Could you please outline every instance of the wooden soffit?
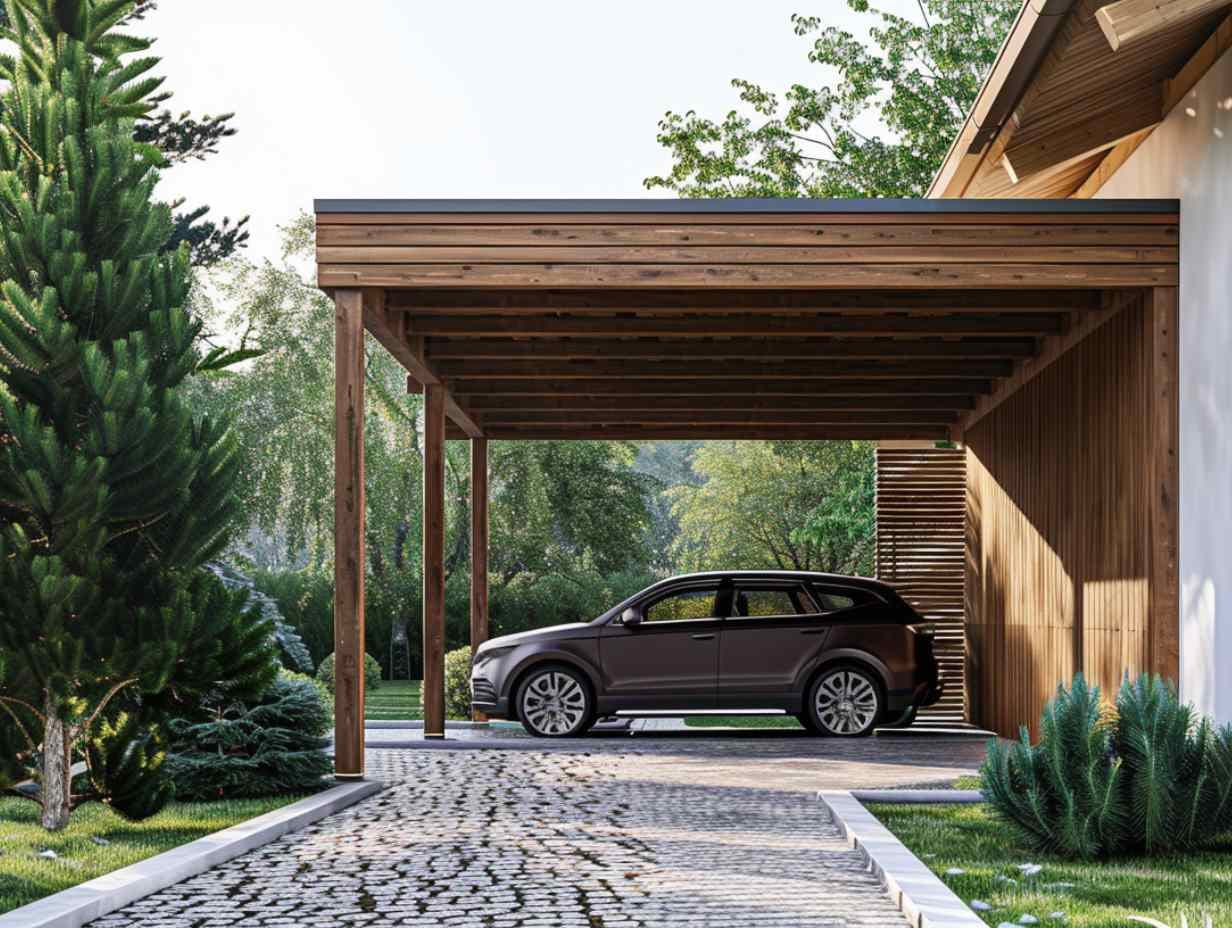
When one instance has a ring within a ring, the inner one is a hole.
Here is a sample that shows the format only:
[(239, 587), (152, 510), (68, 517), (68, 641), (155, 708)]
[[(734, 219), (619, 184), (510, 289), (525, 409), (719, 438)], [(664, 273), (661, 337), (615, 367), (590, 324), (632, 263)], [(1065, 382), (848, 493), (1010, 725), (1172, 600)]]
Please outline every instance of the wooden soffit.
[[(1202, 4), (1200, 12), (1190, 16), (1156, 17), (1154, 29), (1136, 29), (1133, 44), (1115, 48), (1106, 34), (1107, 9), (1124, 6), (1107, 0), (1028, 0), (967, 120), (930, 190), (930, 197), (1021, 198), (1089, 196), (1107, 170), (1106, 160), (1121, 164), (1213, 62), (1210, 45), (1228, 16), (1229, 4)], [(1178, 94), (1178, 79), (1188, 85)]]

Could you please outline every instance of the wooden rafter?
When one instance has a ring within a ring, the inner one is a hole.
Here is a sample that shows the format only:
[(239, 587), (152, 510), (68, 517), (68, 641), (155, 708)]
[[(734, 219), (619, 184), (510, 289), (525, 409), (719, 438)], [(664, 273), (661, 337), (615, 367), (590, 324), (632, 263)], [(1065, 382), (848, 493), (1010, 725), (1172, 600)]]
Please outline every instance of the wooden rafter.
[(1120, 0), (1100, 8), (1096, 13), (1096, 20), (1113, 50), (1117, 51), (1140, 42), (1169, 27), (1196, 19), (1227, 5), (1227, 0)]

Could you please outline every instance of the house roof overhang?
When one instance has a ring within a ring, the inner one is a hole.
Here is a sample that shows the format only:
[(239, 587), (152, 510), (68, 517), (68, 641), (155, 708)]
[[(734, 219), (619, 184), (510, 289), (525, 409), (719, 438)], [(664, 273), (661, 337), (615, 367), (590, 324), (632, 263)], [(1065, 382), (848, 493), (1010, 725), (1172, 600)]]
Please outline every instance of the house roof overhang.
[(1022, 198), (1091, 196), (1106, 178), (1139, 145), (1221, 53), (1232, 45), (1232, 27), (1228, 4), (1212, 8), (1209, 2), (1194, 6), (1199, 14), (1160, 21), (1160, 26), (1131, 45), (1113, 49), (1096, 15), (1110, 0), (1027, 0), (928, 194), (933, 198)]

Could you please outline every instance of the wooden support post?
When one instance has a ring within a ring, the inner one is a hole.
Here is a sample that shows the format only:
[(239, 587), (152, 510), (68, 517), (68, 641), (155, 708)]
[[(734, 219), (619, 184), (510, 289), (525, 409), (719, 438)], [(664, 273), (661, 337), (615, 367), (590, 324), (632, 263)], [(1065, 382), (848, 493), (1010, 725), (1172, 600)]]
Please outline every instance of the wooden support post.
[[(486, 438), (471, 438), (471, 584), (470, 607), (470, 640), (472, 652), (489, 637), (489, 595), (488, 576), (489, 530), (488, 503), (488, 446)], [(474, 711), (473, 721), (486, 721), (486, 716), (482, 712)]]
[(445, 388), (439, 384), (424, 384), (423, 544), (423, 663), (422, 700), (425, 738), (444, 738), (444, 625), (445, 603), (444, 549), (445, 531), (444, 518)]
[(1179, 626), (1180, 622), (1179, 559), (1179, 319), (1178, 291), (1176, 287), (1158, 287), (1148, 292), (1145, 319), (1150, 377), (1149, 422), (1147, 449), (1150, 495), (1149, 504), (1150, 532), (1149, 561), (1150, 583), (1150, 671), (1179, 684)]
[(364, 775), (364, 638), (365, 605), (364, 572), (365, 501), (364, 480), (364, 334), (361, 291), (349, 289), (335, 290), (336, 317), (335, 396), (335, 574), (334, 629), (336, 671), (335, 720), (335, 768), (338, 779), (362, 779)]

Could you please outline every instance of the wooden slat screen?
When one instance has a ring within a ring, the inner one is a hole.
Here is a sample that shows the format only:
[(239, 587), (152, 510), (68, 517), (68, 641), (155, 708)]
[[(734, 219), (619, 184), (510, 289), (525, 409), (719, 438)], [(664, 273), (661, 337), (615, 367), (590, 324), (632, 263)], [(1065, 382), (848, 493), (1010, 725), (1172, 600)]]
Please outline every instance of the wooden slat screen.
[(920, 714), (921, 721), (965, 721), (964, 573), (966, 456), (963, 450), (932, 448), (903, 450), (880, 447), (876, 453), (876, 569), (878, 578), (893, 584), (907, 601), (937, 627), (936, 652), (947, 679), (945, 695), (939, 703)]

